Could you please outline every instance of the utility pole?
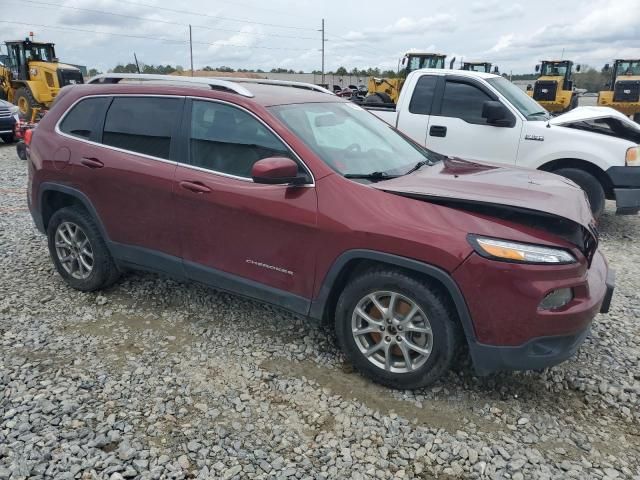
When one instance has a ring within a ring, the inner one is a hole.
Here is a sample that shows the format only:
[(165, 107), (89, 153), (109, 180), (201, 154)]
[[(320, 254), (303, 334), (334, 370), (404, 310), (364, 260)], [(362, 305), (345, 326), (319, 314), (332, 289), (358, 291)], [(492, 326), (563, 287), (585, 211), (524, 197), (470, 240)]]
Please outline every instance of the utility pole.
[(321, 82), (324, 86), (325, 82), (325, 44), (326, 40), (325, 35), (325, 19), (323, 18), (322, 20), (321, 29), (320, 31), (322, 36), (321, 38), (322, 44), (321, 51), (322, 53)]
[(193, 59), (192, 37), (192, 27), (190, 23), (189, 26), (189, 33), (190, 53), (190, 66), (191, 74), (192, 78), (194, 76)]

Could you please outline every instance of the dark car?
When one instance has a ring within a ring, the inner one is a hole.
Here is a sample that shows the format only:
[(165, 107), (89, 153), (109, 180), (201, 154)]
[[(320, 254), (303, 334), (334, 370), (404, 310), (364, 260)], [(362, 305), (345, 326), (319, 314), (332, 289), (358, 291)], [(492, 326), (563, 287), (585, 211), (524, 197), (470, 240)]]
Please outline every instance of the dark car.
[[(439, 156), (421, 147), (358, 106), (313, 85), (259, 81), (206, 79), (157, 81), (159, 77), (108, 74), (87, 85), (65, 88), (28, 141), (29, 206), (38, 229), (47, 235), (52, 262), (66, 283), (80, 291), (94, 291), (114, 283), (124, 269), (148, 270), (198, 282), (280, 306), (297, 314), (333, 322), (341, 348), (358, 370), (378, 382), (400, 389), (429, 385), (447, 370), (460, 346), (467, 345), (476, 370), (482, 374), (501, 369), (540, 369), (570, 358), (588, 334), (594, 315), (607, 311), (613, 289), (612, 276), (600, 251), (591, 211), (581, 188), (545, 172), (474, 163)], [(147, 84), (115, 84), (133, 79), (156, 80)]]
[(15, 126), (19, 118), (18, 111), (19, 113), (18, 107), (4, 100), (0, 100), (0, 139), (6, 143), (12, 143), (16, 141), (15, 130)]

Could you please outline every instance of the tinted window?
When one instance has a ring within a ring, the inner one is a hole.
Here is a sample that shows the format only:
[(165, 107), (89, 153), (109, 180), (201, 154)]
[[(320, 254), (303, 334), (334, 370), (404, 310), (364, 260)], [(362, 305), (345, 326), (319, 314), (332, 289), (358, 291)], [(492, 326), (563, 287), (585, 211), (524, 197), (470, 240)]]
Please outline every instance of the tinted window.
[(192, 105), (190, 147), (190, 164), (215, 171), (243, 177), (250, 177), (253, 164), (260, 159), (276, 156), (292, 157), (285, 145), (261, 123), (249, 114), (237, 108), (223, 104), (204, 101), (194, 101)]
[(110, 99), (106, 97), (97, 97), (83, 100), (76, 104), (66, 115), (60, 125), (60, 130), (65, 133), (75, 136), (88, 139), (91, 138), (95, 130), (95, 126), (98, 125), (98, 116), (101, 116), (104, 111), (104, 108)]
[(410, 112), (416, 114), (422, 114), (427, 115), (431, 113), (431, 109), (438, 77), (434, 76), (422, 76), (418, 81), (414, 90), (414, 92), (410, 102), (409, 109)]
[(168, 159), (170, 155), (170, 146), (172, 133), (179, 117), (181, 99), (173, 98), (156, 98), (152, 97), (140, 98), (120, 97), (114, 99), (107, 113), (103, 134), (102, 143), (127, 150), (156, 157)]
[(483, 102), (493, 100), (484, 92), (478, 88), (469, 84), (447, 81), (445, 87), (441, 110), (441, 115), (443, 116), (459, 118), (469, 122), (480, 123), (487, 123), (482, 117)]

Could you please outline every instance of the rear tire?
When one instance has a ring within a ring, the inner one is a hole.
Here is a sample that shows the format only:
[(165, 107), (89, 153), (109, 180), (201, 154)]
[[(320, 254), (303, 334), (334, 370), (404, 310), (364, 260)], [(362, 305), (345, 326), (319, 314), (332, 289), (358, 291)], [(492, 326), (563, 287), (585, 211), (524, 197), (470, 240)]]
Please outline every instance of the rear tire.
[(593, 215), (596, 219), (602, 215), (605, 205), (605, 193), (603, 188), (598, 179), (586, 171), (574, 168), (562, 168), (551, 173), (553, 173), (568, 178), (581, 187), (586, 194), (590, 204)]
[(48, 223), (47, 230), (49, 252), (56, 269), (68, 285), (75, 289), (87, 292), (106, 288), (115, 282), (119, 277), (120, 273), (94, 220), (85, 210), (79, 207), (65, 207), (55, 212)]
[[(338, 300), (335, 317), (335, 329), (340, 346), (355, 368), (365, 376), (380, 384), (399, 389), (415, 389), (431, 384), (441, 377), (450, 367), (460, 344), (460, 327), (454, 311), (442, 294), (427, 283), (419, 280), (399, 270), (376, 268), (362, 274), (349, 282)], [(390, 302), (396, 306), (389, 312)]]
[(19, 107), (20, 111), (20, 115), (25, 119), (29, 121), (31, 120), (32, 112), (33, 108), (40, 108), (41, 106), (35, 99), (30, 89), (26, 87), (21, 87), (16, 90), (13, 103)]

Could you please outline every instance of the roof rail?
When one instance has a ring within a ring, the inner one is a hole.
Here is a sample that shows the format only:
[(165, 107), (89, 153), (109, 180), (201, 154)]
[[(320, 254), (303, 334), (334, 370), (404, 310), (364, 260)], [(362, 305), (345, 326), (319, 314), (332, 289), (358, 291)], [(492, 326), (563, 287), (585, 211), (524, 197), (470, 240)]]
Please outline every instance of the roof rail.
[(105, 74), (100, 74), (93, 77), (86, 83), (91, 84), (116, 84), (123, 80), (156, 81), (174, 83), (185, 83), (195, 85), (208, 85), (211, 89), (218, 90), (223, 90), (238, 94), (250, 98), (254, 96), (248, 89), (244, 87), (226, 79), (212, 78), (175, 76), (168, 75), (150, 74), (114, 73), (109, 73)]
[[(333, 92), (325, 88), (314, 84), (302, 82), (269, 79), (232, 77), (232, 80), (226, 80), (228, 81), (240, 83), (251, 83), (267, 85), (286, 86), (296, 88), (305, 89), (328, 94), (335, 95)], [(226, 79), (226, 77), (211, 77), (214, 79), (221, 80)]]

